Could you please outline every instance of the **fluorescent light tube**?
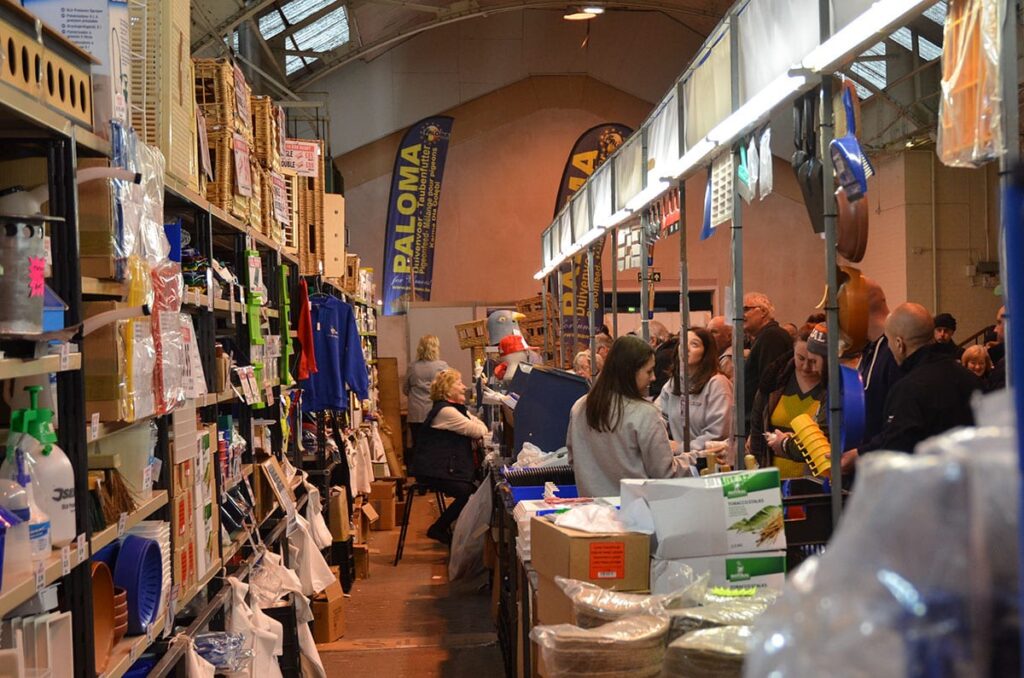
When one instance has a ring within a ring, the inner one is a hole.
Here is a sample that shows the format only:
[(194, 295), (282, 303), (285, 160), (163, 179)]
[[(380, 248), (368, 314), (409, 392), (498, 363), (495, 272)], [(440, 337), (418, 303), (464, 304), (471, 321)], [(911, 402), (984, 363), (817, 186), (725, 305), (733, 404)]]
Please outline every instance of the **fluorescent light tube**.
[(813, 50), (801, 61), (804, 67), (816, 73), (832, 71), (843, 62), (855, 56), (874, 43), (879, 41), (891, 33), (894, 29), (910, 20), (913, 14), (922, 12), (933, 4), (936, 0), (877, 0), (872, 6)]

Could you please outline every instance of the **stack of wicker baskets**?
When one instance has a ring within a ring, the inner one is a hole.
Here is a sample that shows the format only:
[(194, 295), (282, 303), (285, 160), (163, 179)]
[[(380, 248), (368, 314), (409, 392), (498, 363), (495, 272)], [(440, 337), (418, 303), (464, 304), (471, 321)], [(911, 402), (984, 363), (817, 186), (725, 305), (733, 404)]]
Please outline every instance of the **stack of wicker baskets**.
[(549, 293), (547, 297), (547, 320), (545, 324), (544, 303), (540, 294), (516, 302), (516, 310), (526, 316), (518, 322), (527, 343), (531, 346), (544, 349), (546, 327), (551, 327), (554, 331), (553, 336), (557, 340), (557, 310), (554, 304), (554, 297)]
[(324, 145), (322, 139), (315, 142), (319, 147), (316, 166), (316, 176), (311, 177), (299, 176), (296, 197), (298, 208), (298, 237), (300, 268), (302, 275), (316, 275), (321, 274), (325, 242), (324, 223), (324, 192), (325, 188)]
[[(251, 92), (240, 70), (226, 59), (194, 59), (196, 104), (205, 117), (214, 177), (207, 185), (206, 194), (210, 202), (242, 220), (252, 221), (252, 198), (241, 194), (239, 179), (236, 175), (234, 153), (240, 153), (249, 156), (239, 159), (240, 163), (252, 164), (253, 123), (249, 109)], [(257, 173), (252, 171), (252, 193), (257, 193), (262, 189)], [(234, 141), (239, 140), (237, 149)]]
[(274, 177), (283, 178), (281, 171), (281, 140), (283, 136), (280, 125), (283, 117), (281, 108), (273, 103), (272, 98), (265, 96), (253, 96), (251, 100), (253, 133), (254, 137), (254, 164), (259, 167), (262, 181), (261, 210), (261, 231), (276, 242), (283, 244), (285, 224), (279, 221), (275, 215), (273, 200)]

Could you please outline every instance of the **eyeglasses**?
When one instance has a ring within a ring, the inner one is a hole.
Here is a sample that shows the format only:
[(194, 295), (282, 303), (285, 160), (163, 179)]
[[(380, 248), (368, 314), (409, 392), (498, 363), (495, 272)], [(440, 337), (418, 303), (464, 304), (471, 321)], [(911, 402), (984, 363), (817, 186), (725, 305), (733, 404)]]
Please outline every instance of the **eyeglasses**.
[(762, 308), (761, 306), (743, 306), (742, 309), (744, 313), (745, 313)]

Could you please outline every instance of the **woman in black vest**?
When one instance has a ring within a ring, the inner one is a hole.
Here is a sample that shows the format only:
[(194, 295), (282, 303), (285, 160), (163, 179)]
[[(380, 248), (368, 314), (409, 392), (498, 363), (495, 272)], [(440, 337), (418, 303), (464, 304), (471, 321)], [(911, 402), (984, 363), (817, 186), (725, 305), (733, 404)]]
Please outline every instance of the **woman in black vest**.
[(427, 531), (427, 536), (447, 545), (451, 539), (450, 529), (475, 489), (474, 480), (475, 468), (472, 444), (488, 432), (487, 425), (468, 412), (466, 406), (466, 388), (457, 370), (447, 369), (438, 373), (431, 384), (430, 393), (433, 405), (418, 433), (416, 444), (416, 452), (409, 469), (418, 481), (455, 499)]

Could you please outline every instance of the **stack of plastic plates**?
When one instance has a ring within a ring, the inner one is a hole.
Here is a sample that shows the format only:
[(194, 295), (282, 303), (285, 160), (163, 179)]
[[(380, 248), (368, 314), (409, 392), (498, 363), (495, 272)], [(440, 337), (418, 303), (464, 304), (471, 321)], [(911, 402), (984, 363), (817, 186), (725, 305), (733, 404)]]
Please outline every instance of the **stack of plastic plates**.
[(123, 539), (117, 561), (114, 577), (115, 584), (128, 592), (128, 633), (133, 634), (143, 634), (156, 619), (160, 608), (164, 572), (162, 556), (158, 542), (133, 535), (128, 535)]

